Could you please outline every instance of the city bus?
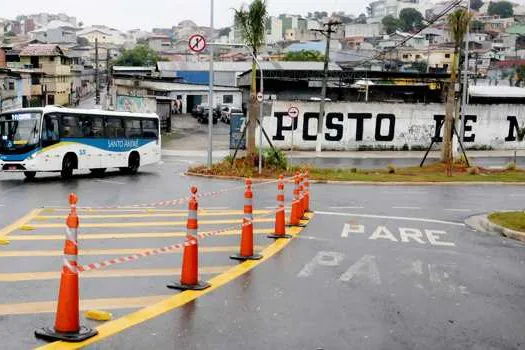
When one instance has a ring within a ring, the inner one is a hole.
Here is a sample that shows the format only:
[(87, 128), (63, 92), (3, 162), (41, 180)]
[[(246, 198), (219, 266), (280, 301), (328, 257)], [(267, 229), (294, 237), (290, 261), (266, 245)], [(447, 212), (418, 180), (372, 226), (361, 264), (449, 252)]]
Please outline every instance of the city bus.
[(148, 114), (63, 108), (55, 106), (48, 106), (40, 108), (26, 108), (0, 113), (0, 172), (23, 172), (28, 179), (34, 178), (37, 172), (60, 172), (63, 179), (71, 178), (75, 170), (88, 170), (97, 175), (103, 175), (107, 168), (117, 168), (128, 174), (136, 174), (140, 166), (159, 162), (161, 157), (161, 141), (159, 117), (155, 114)]

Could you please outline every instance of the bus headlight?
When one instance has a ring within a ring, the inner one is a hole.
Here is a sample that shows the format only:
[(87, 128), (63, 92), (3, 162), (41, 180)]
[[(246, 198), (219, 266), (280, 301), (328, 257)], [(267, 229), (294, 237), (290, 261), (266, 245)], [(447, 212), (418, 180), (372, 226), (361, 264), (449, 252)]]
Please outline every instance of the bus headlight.
[(29, 158), (31, 160), (35, 159), (37, 154), (35, 153), (34, 153), (30, 155)]

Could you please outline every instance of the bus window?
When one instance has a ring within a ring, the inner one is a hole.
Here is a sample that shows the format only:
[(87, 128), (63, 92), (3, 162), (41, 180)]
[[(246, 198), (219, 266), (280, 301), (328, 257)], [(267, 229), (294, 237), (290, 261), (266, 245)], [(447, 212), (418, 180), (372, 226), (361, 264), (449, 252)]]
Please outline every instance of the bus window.
[(80, 120), (80, 116), (72, 115), (62, 115), (62, 128), (61, 137), (66, 138), (79, 138), (83, 137), (83, 135)]
[(42, 137), (41, 136), (43, 147), (48, 146), (59, 142), (60, 137), (59, 136), (59, 120), (58, 116), (54, 115), (45, 115), (43, 124)]
[(143, 119), (142, 121), (143, 137), (146, 138), (150, 138), (157, 139), (158, 137), (158, 125), (156, 120), (147, 119)]
[(82, 128), (83, 136), (91, 138), (100, 138), (104, 137), (104, 132), (103, 119), (102, 117), (88, 116), (84, 116), (82, 119)]
[(126, 120), (125, 121), (125, 129), (126, 137), (131, 138), (139, 138), (142, 136), (141, 121), (138, 119), (128, 119)]
[(111, 138), (123, 138), (125, 135), (125, 131), (122, 124), (122, 120), (119, 118), (106, 118), (105, 123), (105, 129), (106, 137)]

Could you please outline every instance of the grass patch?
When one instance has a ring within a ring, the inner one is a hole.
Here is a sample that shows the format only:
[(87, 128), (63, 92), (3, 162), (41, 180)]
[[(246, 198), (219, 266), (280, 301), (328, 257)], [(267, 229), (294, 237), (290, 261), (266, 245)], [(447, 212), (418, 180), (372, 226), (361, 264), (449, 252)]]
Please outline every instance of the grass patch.
[(452, 178), (446, 175), (445, 165), (441, 163), (430, 164), (422, 168), (418, 167), (396, 168), (392, 166), (385, 169), (369, 170), (364, 170), (353, 168), (340, 169), (334, 168), (316, 168), (312, 166), (290, 167), (285, 170), (273, 164), (264, 164), (263, 175), (259, 175), (257, 170), (258, 158), (252, 157), (237, 159), (231, 165), (231, 157), (213, 165), (210, 170), (205, 166), (190, 167), (189, 171), (200, 174), (230, 176), (276, 178), (281, 174), (291, 176), (297, 171), (305, 169), (309, 171), (310, 179), (321, 181), (354, 181), (387, 182), (494, 182), (525, 182), (525, 171), (517, 169), (501, 169), (467, 168), (462, 164), (454, 164)]
[(515, 231), (525, 232), (525, 212), (521, 211), (522, 212), (502, 212), (494, 213), (489, 215), (489, 220), (496, 224)]

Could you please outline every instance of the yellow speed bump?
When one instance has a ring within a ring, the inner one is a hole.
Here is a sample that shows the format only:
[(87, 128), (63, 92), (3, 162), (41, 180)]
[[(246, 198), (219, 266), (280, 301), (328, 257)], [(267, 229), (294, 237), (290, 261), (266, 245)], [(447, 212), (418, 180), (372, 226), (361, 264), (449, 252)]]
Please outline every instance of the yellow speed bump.
[(84, 313), (84, 316), (88, 319), (89, 319), (97, 321), (108, 321), (112, 319), (112, 313), (106, 311), (96, 310), (89, 310)]
[(5, 237), (0, 237), (0, 245), (7, 245), (11, 242)]
[(36, 229), (34, 226), (28, 225), (23, 225), (19, 227), (19, 230), (26, 231), (32, 231)]
[(47, 208), (42, 211), (45, 213), (53, 213), (57, 210), (51, 208)]

